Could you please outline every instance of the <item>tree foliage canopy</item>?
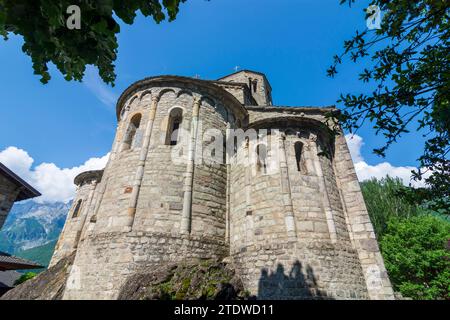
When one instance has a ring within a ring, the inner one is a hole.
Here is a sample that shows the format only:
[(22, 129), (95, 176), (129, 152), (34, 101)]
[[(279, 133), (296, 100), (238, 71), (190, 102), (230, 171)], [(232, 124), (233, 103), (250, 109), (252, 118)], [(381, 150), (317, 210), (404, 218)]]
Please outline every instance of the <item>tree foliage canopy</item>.
[(371, 219), (376, 234), (379, 240), (385, 233), (389, 220), (393, 218), (409, 218), (430, 212), (416, 204), (410, 203), (404, 194), (408, 188), (403, 185), (402, 181), (398, 178), (388, 177), (378, 180), (374, 178), (370, 180), (361, 183), (361, 189), (364, 196), (365, 203)]
[[(107, 83), (113, 84), (116, 77), (114, 69), (114, 62), (117, 56), (118, 46), (116, 34), (120, 32), (119, 20), (132, 25), (139, 10), (146, 17), (152, 17), (157, 24), (168, 17), (169, 21), (175, 20), (180, 4), (187, 0), (62, 0), (58, 1), (50, 0), (0, 0), (0, 35), (7, 39), (9, 33), (22, 36), (24, 40), (22, 51), (31, 57), (34, 73), (41, 76), (41, 82), (46, 83), (50, 80), (48, 65), (50, 62), (54, 63), (67, 80), (82, 80), (87, 65), (93, 65), (98, 67), (101, 78)], [(67, 8), (72, 5), (78, 5), (81, 11), (81, 30), (69, 29), (66, 24), (68, 17)]]
[(428, 214), (407, 219), (391, 219), (388, 225), (386, 233), (380, 241), (380, 245), (388, 272), (395, 289), (401, 292), (403, 296), (419, 299), (450, 299), (450, 250), (448, 246), (450, 241), (450, 223)]
[(415, 299), (450, 299), (450, 217), (429, 210), (415, 204), (411, 204), (405, 196), (405, 190), (409, 187), (404, 187), (399, 179), (387, 177), (380, 180), (374, 179), (362, 182), (361, 186), (367, 208), (377, 236), (388, 273), (395, 290), (401, 292), (403, 296)]
[[(420, 131), (426, 138), (423, 154), (418, 158), (421, 169), (413, 173), (415, 179), (424, 179), (430, 187), (417, 193), (415, 197), (428, 202), (436, 208), (448, 208), (450, 193), (450, 62), (450, 2), (446, 0), (373, 0), (373, 4), (378, 5), (382, 13), (381, 29), (358, 32), (350, 39), (344, 42), (343, 54), (335, 55), (334, 62), (327, 71), (329, 77), (335, 77), (345, 56), (354, 62), (366, 61), (368, 66), (361, 71), (358, 78), (372, 88), (371, 94), (342, 94), (339, 101), (345, 106), (338, 117), (344, 128), (354, 132), (366, 122), (371, 122), (376, 132), (386, 136), (385, 144), (373, 151), (383, 157), (390, 145), (417, 124), (414, 129)], [(340, 0), (341, 4), (345, 3), (352, 4), (356, 0)], [(428, 171), (432, 174), (427, 177), (423, 175)]]

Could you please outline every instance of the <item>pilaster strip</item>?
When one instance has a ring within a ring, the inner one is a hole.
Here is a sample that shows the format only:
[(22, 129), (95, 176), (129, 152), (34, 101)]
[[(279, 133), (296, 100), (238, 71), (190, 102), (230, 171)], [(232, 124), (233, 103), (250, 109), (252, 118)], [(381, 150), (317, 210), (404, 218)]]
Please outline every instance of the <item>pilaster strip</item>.
[(184, 234), (190, 234), (191, 230), (192, 208), (192, 198), (194, 177), (195, 159), (195, 154), (197, 139), (198, 124), (200, 104), (201, 103), (200, 99), (196, 96), (193, 103), (192, 116), (190, 132), (190, 139), (188, 149), (188, 161), (186, 171), (186, 176), (183, 188), (184, 192), (183, 201), (182, 217), (181, 222), (181, 228), (180, 232)]
[(127, 226), (130, 232), (132, 230), (136, 212), (136, 208), (138, 200), (139, 193), (143, 178), (144, 174), (144, 169), (148, 153), (152, 132), (157, 106), (159, 100), (157, 96), (153, 96), (146, 128), (145, 130), (143, 142), (140, 153), (138, 165), (133, 183), (133, 187), (130, 198), (128, 210), (128, 217)]

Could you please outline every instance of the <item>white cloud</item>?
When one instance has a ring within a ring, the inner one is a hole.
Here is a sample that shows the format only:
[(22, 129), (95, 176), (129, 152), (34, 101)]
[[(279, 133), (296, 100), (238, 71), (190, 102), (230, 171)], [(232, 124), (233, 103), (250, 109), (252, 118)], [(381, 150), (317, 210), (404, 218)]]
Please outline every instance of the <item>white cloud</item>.
[(54, 202), (61, 201), (66, 202), (72, 199), (75, 194), (75, 186), (73, 182), (74, 177), (83, 171), (102, 169), (104, 168), (109, 157), (109, 153), (103, 157), (97, 158), (90, 158), (80, 166), (69, 168), (60, 168), (53, 163), (42, 163), (33, 168), (32, 165), (34, 161), (32, 157), (24, 150), (11, 146), (0, 152), (0, 161), (10, 169), (37, 189), (43, 195), (34, 200), (41, 202)]
[[(415, 181), (411, 179), (412, 174), (411, 170), (417, 170), (417, 168), (412, 166), (396, 167), (387, 162), (383, 162), (375, 165), (371, 165), (364, 161), (364, 159), (361, 154), (361, 148), (365, 145), (361, 136), (348, 134), (345, 136), (355, 167), (356, 172), (359, 180), (362, 181), (374, 178), (380, 179), (385, 177), (388, 175), (391, 177), (397, 177), (401, 179), (406, 186), (410, 184), (414, 187), (424, 187), (425, 185), (423, 181)], [(426, 174), (425, 177), (429, 175)]]
[(0, 162), (2, 163), (15, 173), (25, 180), (30, 180), (30, 168), (34, 160), (29, 155), (27, 152), (21, 149), (11, 146), (0, 152)]
[(103, 81), (99, 76), (98, 73), (94, 67), (88, 66), (86, 70), (85, 75), (83, 79), (83, 83), (97, 98), (99, 100), (104, 104), (109, 107), (113, 107), (117, 101), (118, 95), (111, 90)]
[(361, 149), (364, 144), (363, 140), (360, 136), (356, 135), (347, 134), (345, 137), (351, 154), (352, 158), (355, 163), (362, 161), (363, 161), (363, 158), (360, 152)]

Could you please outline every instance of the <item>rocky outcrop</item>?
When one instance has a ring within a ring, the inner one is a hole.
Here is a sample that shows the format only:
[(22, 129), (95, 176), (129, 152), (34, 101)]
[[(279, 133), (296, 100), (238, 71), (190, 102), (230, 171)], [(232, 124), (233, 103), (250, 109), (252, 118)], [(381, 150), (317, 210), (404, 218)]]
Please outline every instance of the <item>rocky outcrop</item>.
[[(127, 278), (117, 299), (124, 300), (180, 300), (213, 299), (224, 300), (247, 299), (249, 295), (244, 289), (242, 282), (236, 275), (232, 265), (224, 262), (210, 260), (201, 262), (188, 262), (181, 264), (163, 264), (156, 266), (143, 268)], [(0, 300), (58, 300), (62, 299), (70, 269), (73, 263), (75, 254), (62, 259), (56, 264), (34, 278), (27, 281), (3, 295)]]
[(60, 300), (63, 295), (70, 269), (74, 260), (75, 254), (73, 254), (60, 260), (58, 263), (47, 270), (41, 273), (36, 277), (25, 282), (11, 290), (1, 297), (0, 300)]
[(249, 298), (248, 293), (244, 290), (242, 282), (236, 275), (232, 265), (222, 262), (208, 260), (200, 263), (190, 263), (162, 265), (156, 268), (148, 268), (140, 271), (127, 279), (119, 295), (118, 299), (125, 300), (195, 300), (199, 299), (206, 300), (227, 300), (244, 299)]

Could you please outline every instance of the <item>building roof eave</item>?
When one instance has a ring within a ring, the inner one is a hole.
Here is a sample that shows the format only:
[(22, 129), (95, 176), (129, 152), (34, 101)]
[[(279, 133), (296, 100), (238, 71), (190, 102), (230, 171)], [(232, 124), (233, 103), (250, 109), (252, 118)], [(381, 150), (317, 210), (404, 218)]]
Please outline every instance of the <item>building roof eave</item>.
[(29, 269), (38, 269), (43, 268), (45, 267), (36, 263), (22, 258), (16, 257), (4, 252), (0, 252), (0, 271), (12, 270)]
[(21, 189), (15, 201), (19, 201), (28, 199), (36, 197), (41, 195), (41, 193), (34, 188), (16, 174), (0, 162), (0, 174), (2, 174), (9, 180), (16, 185)]

